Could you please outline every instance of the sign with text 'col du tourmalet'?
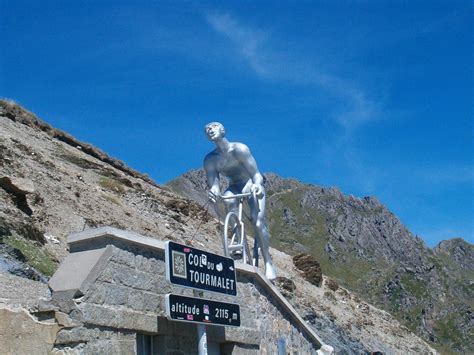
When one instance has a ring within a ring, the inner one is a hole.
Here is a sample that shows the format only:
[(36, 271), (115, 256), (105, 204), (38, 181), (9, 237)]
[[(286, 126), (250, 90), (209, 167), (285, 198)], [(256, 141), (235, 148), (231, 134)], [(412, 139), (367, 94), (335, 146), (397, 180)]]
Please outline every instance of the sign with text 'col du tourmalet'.
[(214, 254), (169, 241), (167, 241), (165, 250), (166, 254), (166, 276), (167, 280), (174, 284), (192, 288), (235, 296), (237, 295), (237, 288), (235, 267), (233, 259)]

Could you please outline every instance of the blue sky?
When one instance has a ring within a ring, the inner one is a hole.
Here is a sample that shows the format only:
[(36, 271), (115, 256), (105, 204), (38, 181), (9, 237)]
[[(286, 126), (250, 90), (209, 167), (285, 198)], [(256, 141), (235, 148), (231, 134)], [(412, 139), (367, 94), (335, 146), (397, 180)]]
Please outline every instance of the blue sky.
[(203, 157), (212, 147), (203, 134), (204, 123), (217, 120), (225, 124), (229, 139), (246, 143), (255, 155), (261, 171), (270, 171), (317, 185), (338, 186), (343, 192), (357, 196), (374, 195), (399, 217), (408, 228), (432, 245), (443, 239), (460, 236), (474, 243), (473, 9), (470, 1), (251, 1), (230, 2), (82, 1), (0, 1), (0, 96), (13, 99), (51, 124), (95, 145), (162, 183), (201, 165)]

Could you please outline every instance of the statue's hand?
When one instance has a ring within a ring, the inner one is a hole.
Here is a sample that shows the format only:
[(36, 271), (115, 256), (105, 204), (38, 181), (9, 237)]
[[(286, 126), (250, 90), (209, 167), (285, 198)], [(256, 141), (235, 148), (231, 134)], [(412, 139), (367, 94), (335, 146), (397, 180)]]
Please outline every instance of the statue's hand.
[(218, 188), (211, 188), (208, 192), (208, 197), (211, 202), (216, 203), (218, 197), (220, 193)]
[(263, 189), (261, 185), (259, 184), (253, 184), (251, 188), (251, 192), (257, 196), (259, 198), (263, 197)]

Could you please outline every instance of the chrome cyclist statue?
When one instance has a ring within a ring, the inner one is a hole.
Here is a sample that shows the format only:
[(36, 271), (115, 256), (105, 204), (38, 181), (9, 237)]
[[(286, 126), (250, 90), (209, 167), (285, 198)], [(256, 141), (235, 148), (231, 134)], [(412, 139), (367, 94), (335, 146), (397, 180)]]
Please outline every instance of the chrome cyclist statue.
[[(204, 163), (204, 168), (206, 175), (209, 192), (209, 199), (215, 203), (220, 195), (220, 176), (228, 177), (229, 182), (229, 186), (222, 196), (229, 196), (252, 192), (256, 195), (256, 199), (248, 199), (251, 213), (251, 219), (256, 235), (256, 240), (261, 249), (265, 264), (265, 274), (267, 279), (271, 280), (276, 278), (275, 270), (269, 252), (269, 233), (265, 221), (265, 190), (263, 184), (263, 177), (258, 170), (256, 162), (251, 153), (248, 147), (244, 144), (236, 142), (229, 142), (225, 137), (225, 130), (223, 125), (218, 122), (211, 122), (205, 126), (205, 133), (210, 141), (216, 144), (216, 149), (205, 156)], [(227, 211), (232, 211), (237, 208), (238, 202), (236, 199), (226, 199), (224, 201)]]

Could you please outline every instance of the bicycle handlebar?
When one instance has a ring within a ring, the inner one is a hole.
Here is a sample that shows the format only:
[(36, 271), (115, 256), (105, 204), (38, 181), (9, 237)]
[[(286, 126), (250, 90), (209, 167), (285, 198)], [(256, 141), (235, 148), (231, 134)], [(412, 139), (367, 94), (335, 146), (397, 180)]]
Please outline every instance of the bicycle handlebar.
[[(214, 195), (212, 196), (215, 196), (214, 199), (209, 199), (215, 203), (219, 200), (239, 199), (252, 196), (255, 200), (255, 202), (262, 197), (257, 196), (256, 191), (251, 191), (253, 192), (249, 192), (240, 194), (231, 195), (227, 196), (223, 195), (217, 195), (219, 196)], [(256, 203), (257, 212), (260, 211), (260, 207), (258, 203)], [(242, 201), (239, 202), (242, 203)]]
[(244, 197), (248, 197), (254, 194), (253, 192), (250, 192), (246, 193), (238, 194), (226, 196), (222, 195), (219, 195), (219, 198), (224, 200), (228, 199), (232, 199)]

